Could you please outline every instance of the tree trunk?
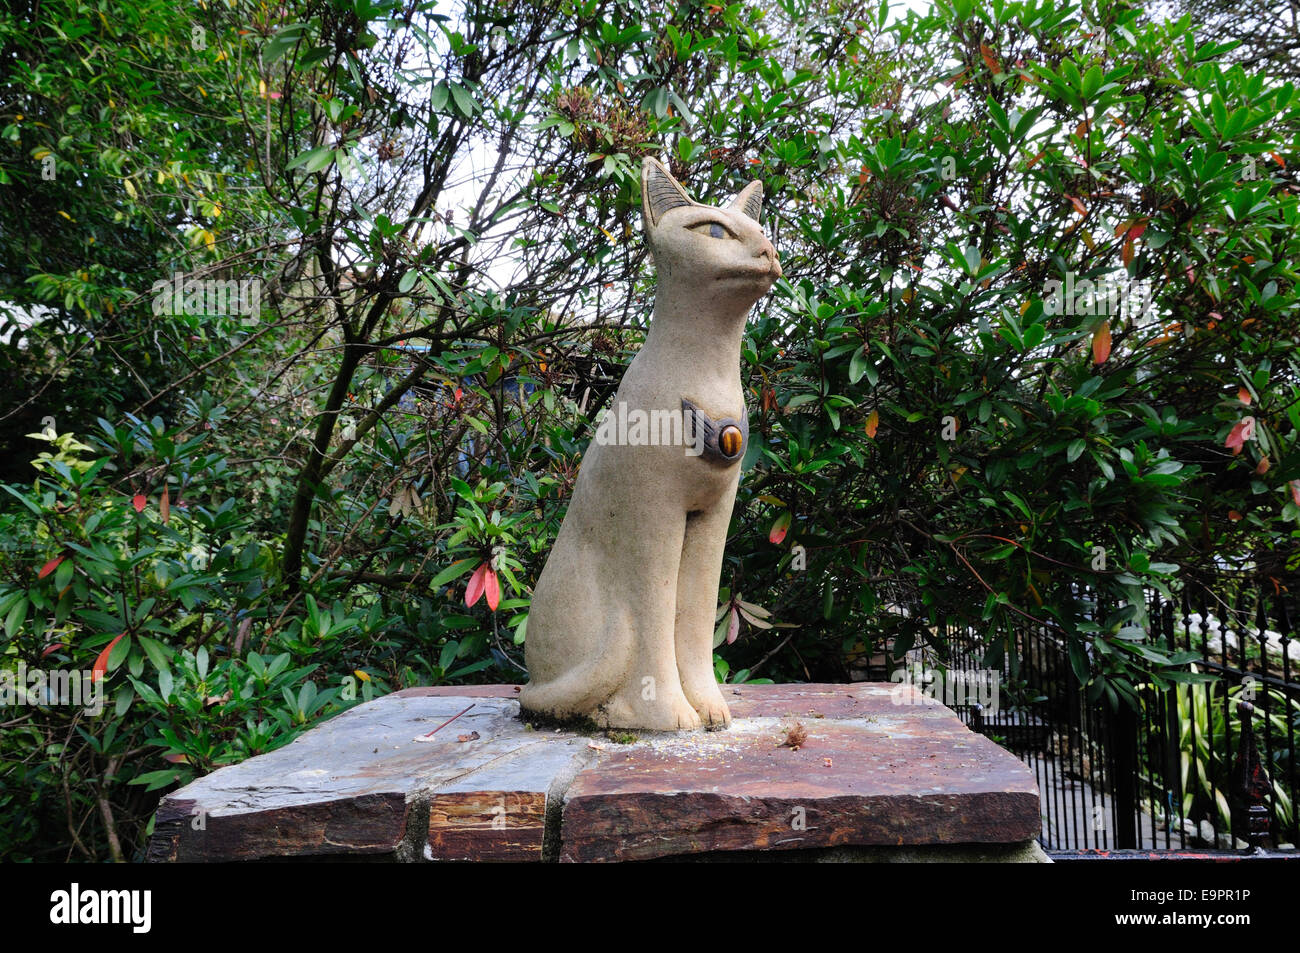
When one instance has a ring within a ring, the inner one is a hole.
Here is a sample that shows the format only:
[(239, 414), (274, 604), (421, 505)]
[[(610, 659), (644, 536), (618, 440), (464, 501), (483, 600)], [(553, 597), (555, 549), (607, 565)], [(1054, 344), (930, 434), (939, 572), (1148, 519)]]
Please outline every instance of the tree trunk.
[(298, 591), (310, 516), (319, 488), (322, 468), (340, 410), (344, 403), (363, 351), (356, 342), (348, 342), (344, 347), (341, 362), (325, 406), (320, 414), (308, 459), (300, 472), (286, 538), (283, 572), (286, 584), (291, 593)]

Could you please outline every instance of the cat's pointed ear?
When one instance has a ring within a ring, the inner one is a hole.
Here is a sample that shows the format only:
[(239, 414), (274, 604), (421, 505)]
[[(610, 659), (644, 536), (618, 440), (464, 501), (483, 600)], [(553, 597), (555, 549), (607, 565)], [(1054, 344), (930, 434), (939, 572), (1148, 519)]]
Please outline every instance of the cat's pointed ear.
[(741, 212), (754, 221), (758, 223), (761, 214), (763, 198), (762, 182), (756, 180), (752, 182), (741, 191), (730, 203), (730, 208)]
[(680, 185), (660, 162), (650, 157), (643, 158), (641, 177), (642, 183), (643, 213), (650, 226), (656, 226), (664, 214), (671, 209), (695, 204), (686, 194)]

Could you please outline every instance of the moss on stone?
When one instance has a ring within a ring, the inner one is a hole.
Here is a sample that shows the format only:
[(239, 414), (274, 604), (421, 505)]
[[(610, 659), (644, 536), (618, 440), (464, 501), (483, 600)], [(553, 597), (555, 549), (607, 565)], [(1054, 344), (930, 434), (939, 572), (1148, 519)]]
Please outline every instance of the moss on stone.
[(521, 709), (520, 718), (525, 724), (526, 730), (557, 730), (586, 735), (596, 735), (605, 730), (589, 716), (583, 715), (561, 718), (549, 714)]

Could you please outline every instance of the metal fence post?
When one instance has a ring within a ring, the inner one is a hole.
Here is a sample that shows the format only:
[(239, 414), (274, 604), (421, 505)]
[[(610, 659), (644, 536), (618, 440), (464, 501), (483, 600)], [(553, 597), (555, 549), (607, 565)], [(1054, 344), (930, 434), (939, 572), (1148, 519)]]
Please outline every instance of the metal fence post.
[(1242, 840), (1248, 845), (1247, 850), (1257, 850), (1269, 845), (1271, 833), (1271, 816), (1266, 802), (1269, 791), (1269, 780), (1259, 756), (1253, 733), (1252, 717), (1254, 706), (1247, 702), (1239, 702), (1236, 708), (1241, 720), (1241, 735), (1239, 751), (1233, 766), (1231, 790), (1231, 828), (1233, 840)]
[(1119, 849), (1135, 849), (1138, 845), (1136, 816), (1137, 810), (1137, 734), (1138, 730), (1136, 713), (1121, 700), (1116, 710), (1112, 712), (1112, 748), (1114, 760), (1113, 785), (1115, 832), (1115, 847)]

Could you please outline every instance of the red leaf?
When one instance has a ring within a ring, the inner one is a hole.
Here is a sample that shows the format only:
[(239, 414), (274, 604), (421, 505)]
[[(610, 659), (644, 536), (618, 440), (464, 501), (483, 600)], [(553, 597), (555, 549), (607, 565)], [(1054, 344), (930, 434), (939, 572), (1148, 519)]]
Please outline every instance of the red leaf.
[(495, 571), (489, 565), (485, 573), (484, 580), (484, 590), (487, 604), (490, 610), (494, 612), (497, 610), (500, 600), (500, 586), (498, 577)]
[(160, 502), (160, 513), (162, 521), (165, 525), (169, 522), (170, 514), (170, 506), (169, 487), (165, 485), (164, 486)]
[(1255, 468), (1255, 473), (1258, 475), (1265, 475), (1271, 467), (1270, 459), (1264, 455)]
[(874, 439), (877, 433), (879, 424), (879, 416), (878, 411), (873, 411), (869, 416), (866, 423), (865, 428), (866, 435), (870, 438)]
[(142, 494), (136, 494), (132, 500), (132, 505), (137, 513), (142, 513), (146, 506), (147, 502), (146, 497)]
[(490, 570), (489, 563), (485, 562), (474, 570), (467, 586), (465, 597), (465, 603), (466, 607), (472, 607), (484, 593), (486, 573)]
[(1121, 256), (1122, 263), (1127, 267), (1133, 260), (1135, 254), (1133, 241), (1127, 238), (1122, 245)]
[(1111, 334), (1108, 320), (1102, 324), (1093, 335), (1092, 348), (1094, 364), (1102, 364), (1107, 360), (1111, 351)]
[(42, 651), (41, 656), (43, 658), (55, 651), (63, 647), (63, 643), (57, 643), (57, 642), (49, 645)]
[(1241, 387), (1238, 392), (1238, 398), (1243, 404), (1248, 405), (1251, 403), (1252, 398), (1250, 393), (1246, 388)]
[(1238, 521), (1242, 519), (1242, 514), (1235, 510), (1230, 510), (1228, 513), (1228, 518), (1234, 522)]
[(1292, 480), (1289, 484), (1294, 502), (1298, 506), (1300, 506), (1300, 480)]
[(164, 760), (174, 764), (183, 763), (188, 763), (188, 756), (182, 753), (171, 753), (163, 756)]
[(774, 544), (780, 544), (785, 537), (791, 524), (792, 514), (789, 510), (785, 510), (774, 522), (769, 533), (769, 541)]
[(986, 43), (980, 43), (980, 49), (981, 55), (987, 68), (995, 75), (1002, 72), (1001, 66), (997, 60), (993, 50)]
[(733, 606), (731, 610), (731, 617), (729, 623), (726, 641), (728, 645), (734, 643), (738, 637), (740, 625), (740, 617), (737, 607)]
[(1141, 237), (1147, 228), (1147, 223), (1140, 223), (1132, 226), (1128, 231), (1128, 238), (1130, 241), (1134, 241)]
[(1064, 197), (1069, 200), (1078, 214), (1085, 217), (1088, 213), (1087, 208), (1080, 199), (1069, 194), (1065, 194)]
[(1232, 449), (1235, 456), (1239, 454), (1245, 442), (1252, 439), (1254, 435), (1255, 420), (1251, 415), (1243, 418), (1231, 429), (1225, 441), (1225, 447)]
[(49, 561), (42, 567), (38, 573), (38, 579), (43, 579), (56, 569), (61, 562), (67, 557), (65, 556), (59, 556)]
[(127, 634), (123, 633), (116, 637), (104, 648), (96, 659), (92, 668), (92, 682), (99, 681), (106, 673), (109, 655), (116, 644)]

